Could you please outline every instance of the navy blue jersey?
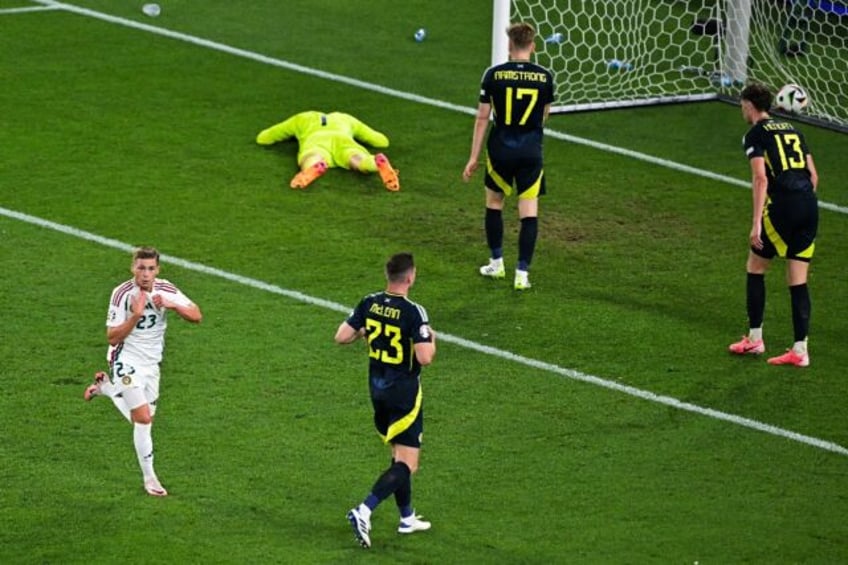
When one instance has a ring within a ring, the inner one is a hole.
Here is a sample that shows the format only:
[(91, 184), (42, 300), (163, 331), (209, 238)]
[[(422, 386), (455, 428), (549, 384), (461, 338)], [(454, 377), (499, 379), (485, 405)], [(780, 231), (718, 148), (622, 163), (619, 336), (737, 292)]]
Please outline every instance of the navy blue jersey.
[(418, 378), (421, 367), (415, 355), (413, 344), (432, 341), (426, 309), (404, 296), (381, 291), (364, 297), (346, 320), (349, 325), (357, 331), (364, 327), (369, 349), (369, 375), (373, 378), (381, 379), (387, 382), (404, 378)]
[(530, 62), (511, 61), (488, 68), (483, 76), (479, 101), (493, 105), (494, 125), (488, 137), (487, 148), (489, 155), (496, 158), (507, 153), (513, 156), (541, 157), (545, 114), (545, 107), (554, 101), (554, 82), (552, 73), (543, 67)]
[(743, 147), (748, 158), (763, 157), (765, 161), (768, 184), (768, 195), (773, 201), (794, 195), (812, 195), (814, 191), (806, 158), (809, 152), (803, 135), (789, 122), (769, 118), (760, 121), (750, 128), (743, 138)]

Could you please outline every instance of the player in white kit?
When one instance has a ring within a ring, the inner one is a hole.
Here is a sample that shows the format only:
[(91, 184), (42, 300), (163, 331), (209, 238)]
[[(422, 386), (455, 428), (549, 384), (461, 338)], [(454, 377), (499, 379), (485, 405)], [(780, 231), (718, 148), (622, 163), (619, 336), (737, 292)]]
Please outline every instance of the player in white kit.
[(199, 307), (169, 281), (156, 278), (160, 271), (158, 250), (151, 247), (142, 247), (134, 250), (132, 268), (133, 278), (116, 287), (111, 294), (106, 324), (107, 328), (109, 373), (99, 372), (95, 375), (95, 382), (86, 388), (84, 396), (86, 401), (98, 395), (108, 396), (123, 415), (134, 427), (134, 445), (142, 472), (146, 493), (155, 496), (166, 496), (167, 492), (160, 483), (153, 467), (153, 446), (151, 428), (159, 394), (160, 364), (164, 347), (164, 340), (167, 323), (166, 314), (170, 309), (189, 322), (199, 323), (203, 317)]

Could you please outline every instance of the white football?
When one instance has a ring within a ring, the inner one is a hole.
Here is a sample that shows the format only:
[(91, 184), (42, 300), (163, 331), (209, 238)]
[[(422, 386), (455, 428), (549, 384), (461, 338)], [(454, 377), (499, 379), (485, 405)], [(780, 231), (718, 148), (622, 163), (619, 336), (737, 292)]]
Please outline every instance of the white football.
[(780, 88), (775, 98), (775, 106), (782, 110), (793, 113), (800, 113), (806, 108), (809, 102), (809, 98), (805, 90), (800, 86), (796, 84), (787, 84)]

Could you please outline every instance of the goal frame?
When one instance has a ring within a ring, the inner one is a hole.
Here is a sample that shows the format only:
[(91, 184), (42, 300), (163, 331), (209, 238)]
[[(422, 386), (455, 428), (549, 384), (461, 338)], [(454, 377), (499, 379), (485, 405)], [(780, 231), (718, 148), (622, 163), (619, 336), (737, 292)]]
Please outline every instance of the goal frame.
[[(574, 103), (554, 103), (551, 108), (552, 113), (562, 113), (693, 102), (716, 101), (739, 104), (738, 92), (749, 80), (750, 39), (752, 20), (752, 0), (723, 0), (716, 0), (716, 20), (727, 22), (721, 32), (721, 39), (715, 42), (717, 68), (712, 74), (709, 84), (698, 92), (677, 93), (673, 92), (621, 100), (604, 100)], [(508, 39), (505, 32), (511, 21), (513, 0), (493, 0), (491, 65), (499, 64), (508, 60)], [(787, 114), (774, 109), (774, 114), (791, 119), (848, 133), (848, 118), (844, 124), (804, 114)]]

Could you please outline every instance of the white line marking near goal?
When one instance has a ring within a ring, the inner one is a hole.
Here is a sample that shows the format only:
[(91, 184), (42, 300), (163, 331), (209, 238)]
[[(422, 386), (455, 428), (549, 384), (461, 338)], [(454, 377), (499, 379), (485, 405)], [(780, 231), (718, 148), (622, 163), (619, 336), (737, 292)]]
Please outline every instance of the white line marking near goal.
[[(794, 441), (842, 455), (848, 455), (848, 449), (837, 444), (767, 424), (758, 421), (681, 401), (672, 397), (661, 395), (549, 363), (516, 354), (445, 333), (439, 332), (439, 339), (467, 349), (559, 375), (569, 379), (590, 384), (677, 409), (698, 414)], [(193, 271), (220, 278), (246, 286), (290, 298), (302, 302), (345, 314), (350, 313), (350, 307), (251, 278), (169, 255), (161, 255), (161, 261)], [(129, 244), (69, 226), (1, 207), (0, 215), (129, 253), (134, 247)]]
[[(402, 91), (274, 58), (202, 38), (72, 5), (51, 0), (30, 0), (43, 5), (60, 9), (112, 23), (152, 33), (163, 36), (300, 73), (406, 100), (471, 115), (476, 115), (476, 108), (466, 107), (435, 99)], [(716, 173), (631, 150), (575, 136), (546, 128), (545, 133), (553, 138), (625, 156), (674, 170), (745, 188), (750, 188), (751, 183)], [(819, 207), (843, 214), (848, 214), (848, 208), (819, 200)]]

